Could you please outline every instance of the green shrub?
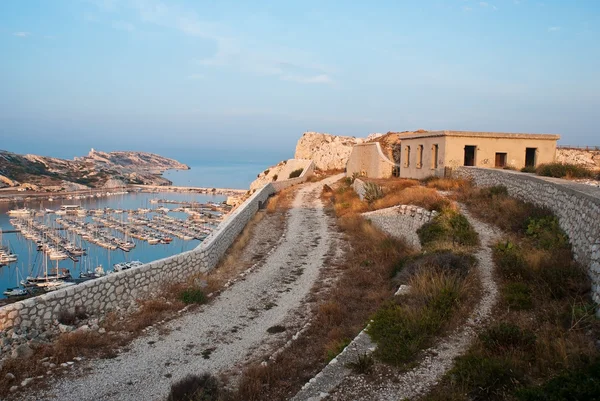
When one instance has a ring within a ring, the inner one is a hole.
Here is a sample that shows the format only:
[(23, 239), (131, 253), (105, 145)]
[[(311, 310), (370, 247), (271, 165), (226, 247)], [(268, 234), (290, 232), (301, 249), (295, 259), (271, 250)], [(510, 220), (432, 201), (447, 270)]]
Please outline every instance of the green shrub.
[(299, 177), (302, 173), (303, 172), (303, 168), (301, 168), (293, 171), (289, 174), (289, 178), (295, 178)]
[(204, 304), (207, 300), (206, 296), (202, 290), (198, 288), (188, 288), (181, 291), (180, 296), (181, 301), (187, 304)]
[(372, 182), (366, 182), (364, 186), (364, 200), (369, 203), (371, 203), (375, 201), (376, 200), (383, 198), (384, 194), (382, 187)]
[(276, 174), (272, 177), (272, 181), (276, 181), (278, 179), (278, 175)]
[(566, 372), (552, 379), (540, 386), (526, 388), (516, 391), (516, 398), (521, 401), (559, 401), (570, 400), (574, 401), (585, 400), (600, 400), (600, 360), (583, 368)]
[(532, 166), (526, 166), (521, 169), (521, 172), (528, 173), (536, 173), (536, 168)]
[(593, 178), (595, 174), (589, 169), (585, 167), (573, 164), (559, 163), (550, 163), (548, 164), (542, 164), (536, 169), (536, 173), (541, 176), (544, 176), (560, 178)]
[(527, 222), (526, 234), (535, 241), (536, 245), (541, 249), (552, 250), (569, 247), (569, 241), (567, 236), (560, 227), (558, 220), (554, 215), (548, 215), (550, 216), (538, 217), (530, 217)]
[(533, 301), (531, 295), (532, 292), (530, 288), (527, 284), (520, 282), (506, 284), (502, 291), (504, 298), (506, 302), (511, 309), (518, 310), (522, 310), (531, 309), (533, 306)]
[(530, 330), (522, 329), (516, 325), (508, 323), (500, 323), (490, 327), (479, 335), (479, 338), (487, 349), (493, 352), (501, 355), (508, 350), (520, 348), (521, 349), (530, 350), (534, 348), (536, 340), (536, 336)]
[(468, 246), (476, 246), (479, 242), (478, 235), (464, 216), (458, 212), (451, 209), (444, 209), (430, 221), (417, 230), (420, 241), (423, 246), (439, 241), (450, 241), (456, 244)]
[(522, 249), (512, 242), (508, 240), (497, 243), (493, 250), (493, 256), (500, 274), (503, 278), (510, 279), (529, 279), (530, 275), (530, 272), (524, 257)]
[(459, 385), (466, 389), (469, 394), (471, 400), (494, 400), (505, 399), (506, 394), (514, 387), (515, 382), (521, 378), (522, 374), (508, 361), (504, 359), (489, 357), (471, 353), (456, 358), (454, 367), (449, 372), (450, 381)]

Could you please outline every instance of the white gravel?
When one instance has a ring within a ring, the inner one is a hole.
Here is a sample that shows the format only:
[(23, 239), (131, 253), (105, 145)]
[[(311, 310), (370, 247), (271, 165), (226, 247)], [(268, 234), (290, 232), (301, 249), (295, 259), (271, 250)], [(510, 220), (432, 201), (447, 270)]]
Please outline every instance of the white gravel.
[[(425, 395), (443, 376), (453, 365), (454, 359), (466, 351), (479, 330), (490, 317), (493, 308), (496, 303), (498, 290), (493, 277), (494, 264), (492, 258), (491, 246), (498, 237), (496, 229), (472, 217), (465, 208), (461, 206), (461, 211), (468, 219), (480, 236), (481, 246), (475, 255), (478, 261), (478, 269), (482, 287), (482, 297), (464, 326), (457, 329), (450, 336), (443, 339), (435, 346), (425, 351), (425, 356), (415, 368), (410, 370), (380, 384), (372, 384), (365, 376), (348, 375), (330, 395), (326, 386), (320, 387), (320, 392), (310, 392), (313, 400), (326, 398), (333, 400), (392, 400), (413, 399)], [(358, 352), (367, 351), (368, 344)], [(305, 394), (310, 393), (304, 389)], [(310, 398), (297, 398), (301, 400)]]
[[(134, 341), (127, 352), (114, 359), (86, 362), (89, 374), (82, 376), (70, 375), (57, 382), (51, 384), (51, 388), (42, 394), (33, 395), (34, 399), (87, 400), (151, 400), (164, 399), (172, 383), (191, 373), (218, 372), (233, 367), (260, 346), (269, 335), (265, 330), (282, 322), (296, 308), (300, 305), (317, 278), (330, 244), (330, 226), (319, 197), (323, 184), (331, 184), (340, 179), (340, 175), (316, 183), (306, 184), (299, 189), (289, 213), (288, 221), (283, 240), (265, 260), (263, 265), (258, 267), (219, 295), (212, 303), (167, 324), (172, 331), (162, 336), (154, 330)], [(202, 351), (213, 348), (208, 359), (203, 358)]]

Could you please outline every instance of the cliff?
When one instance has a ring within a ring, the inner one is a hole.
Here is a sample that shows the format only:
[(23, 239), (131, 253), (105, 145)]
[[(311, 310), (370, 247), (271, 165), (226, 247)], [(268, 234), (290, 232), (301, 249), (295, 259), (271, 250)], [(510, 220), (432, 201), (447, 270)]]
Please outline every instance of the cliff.
[(177, 161), (154, 154), (142, 152), (99, 152), (92, 149), (88, 155), (71, 160), (35, 155), (22, 155), (6, 151), (0, 150), (0, 173), (3, 185), (12, 186), (22, 185), (37, 186), (49, 190), (70, 190), (88, 188), (114, 187), (118, 183), (129, 184), (170, 185), (170, 181), (159, 175), (167, 169), (189, 169), (188, 166)]
[(563, 148), (557, 148), (556, 155), (556, 162), (562, 163), (575, 164), (597, 170), (600, 170), (600, 150), (596, 149)]
[(296, 159), (310, 159), (314, 161), (316, 168), (323, 170), (344, 169), (347, 161), (354, 145), (365, 142), (365, 139), (345, 136), (339, 136), (321, 133), (311, 132), (306, 132), (299, 140), (296, 147), (295, 156)]

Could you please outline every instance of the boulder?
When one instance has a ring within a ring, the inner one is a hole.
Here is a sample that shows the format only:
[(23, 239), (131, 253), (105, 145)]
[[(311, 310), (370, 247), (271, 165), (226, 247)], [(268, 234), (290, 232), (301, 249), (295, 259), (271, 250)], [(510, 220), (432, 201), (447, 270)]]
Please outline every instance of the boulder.
[(309, 159), (315, 161), (315, 167), (322, 170), (340, 169), (344, 169), (351, 152), (354, 145), (364, 143), (365, 139), (346, 136), (337, 136), (324, 133), (305, 132), (296, 145), (295, 159)]

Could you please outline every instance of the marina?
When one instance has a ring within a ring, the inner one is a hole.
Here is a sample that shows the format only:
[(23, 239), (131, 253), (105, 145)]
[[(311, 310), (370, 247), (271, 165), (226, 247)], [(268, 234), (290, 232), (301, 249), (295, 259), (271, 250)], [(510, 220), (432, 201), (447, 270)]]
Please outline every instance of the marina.
[(158, 193), (146, 193), (132, 192), (101, 198), (65, 199), (57, 201), (17, 202), (0, 205), (1, 248), (0, 253), (0, 289), (4, 298), (21, 297), (54, 290), (113, 273), (136, 267), (148, 262), (192, 249), (208, 236), (231, 209), (223, 203), (225, 196), (198, 194)]

